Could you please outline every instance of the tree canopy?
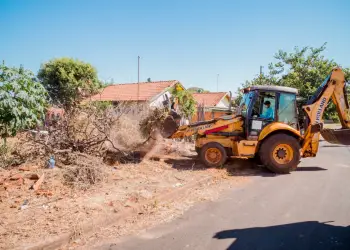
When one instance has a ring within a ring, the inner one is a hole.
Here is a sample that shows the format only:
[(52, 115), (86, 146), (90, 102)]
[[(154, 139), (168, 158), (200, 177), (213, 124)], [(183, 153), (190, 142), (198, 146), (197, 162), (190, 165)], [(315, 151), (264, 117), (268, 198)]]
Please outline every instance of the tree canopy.
[(4, 63), (0, 65), (0, 134), (2, 138), (13, 136), (20, 130), (33, 127), (41, 123), (45, 113), (47, 93), (45, 89), (35, 78), (32, 72), (21, 67), (18, 68), (14, 67), (8, 67)]
[(79, 60), (68, 58), (61, 58), (57, 59), (54, 59), (42, 65), (39, 71), (38, 76), (41, 82), (47, 90), (51, 101), (54, 104), (68, 109), (78, 104), (84, 98), (96, 93), (99, 88), (101, 88), (102, 84), (98, 79), (96, 69), (91, 64), (83, 62)]
[(185, 117), (189, 118), (193, 116), (196, 112), (196, 102), (192, 94), (189, 90), (180, 90), (175, 87), (171, 89), (171, 91), (172, 97), (177, 99), (179, 104), (180, 112), (185, 115)]
[(202, 88), (196, 87), (191, 87), (187, 89), (190, 93), (209, 93), (209, 91)]
[[(293, 52), (290, 53), (280, 50), (274, 56), (276, 62), (268, 64), (268, 72), (258, 76), (251, 80), (244, 83), (242, 88), (254, 85), (272, 85), (293, 87), (298, 89), (301, 99), (306, 100), (314, 94), (319, 86), (335, 66), (340, 66), (335, 61), (325, 58), (322, 54), (326, 48), (326, 43), (318, 48), (308, 47), (298, 48), (300, 47), (295, 47)], [(325, 118), (336, 120), (337, 116), (335, 107), (332, 102), (328, 107), (325, 113)], [(347, 78), (350, 76), (350, 68), (342, 68)], [(236, 100), (236, 105), (240, 100), (240, 92), (238, 97)], [(303, 101), (299, 104), (302, 105)]]

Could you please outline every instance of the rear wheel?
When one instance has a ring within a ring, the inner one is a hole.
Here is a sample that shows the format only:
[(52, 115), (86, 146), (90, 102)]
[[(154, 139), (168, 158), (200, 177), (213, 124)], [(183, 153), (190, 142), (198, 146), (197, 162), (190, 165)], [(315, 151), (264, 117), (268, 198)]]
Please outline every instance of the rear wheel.
[(286, 174), (296, 169), (299, 163), (300, 159), (300, 145), (297, 139), (291, 136), (284, 134), (276, 134), (266, 139), (263, 143), (260, 148), (259, 155), (262, 162), (270, 171), (281, 174)]
[(200, 158), (201, 160), (206, 166), (211, 167), (219, 167), (223, 165), (224, 165), (227, 160), (227, 153), (225, 149), (221, 144), (215, 142), (211, 142), (206, 144), (201, 148), (200, 154)]

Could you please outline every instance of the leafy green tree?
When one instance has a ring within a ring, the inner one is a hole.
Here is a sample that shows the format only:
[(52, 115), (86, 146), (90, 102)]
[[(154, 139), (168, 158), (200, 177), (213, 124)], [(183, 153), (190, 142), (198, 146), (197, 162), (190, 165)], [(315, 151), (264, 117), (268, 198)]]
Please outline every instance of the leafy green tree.
[(183, 114), (188, 118), (192, 117), (196, 112), (196, 103), (191, 92), (187, 90), (180, 90), (175, 87), (171, 89), (171, 91), (172, 97), (178, 100), (180, 111)]
[[(333, 67), (339, 66), (335, 61), (327, 59), (321, 54), (326, 48), (326, 43), (319, 47), (320, 48), (306, 47), (301, 48), (295, 47), (293, 52), (289, 53), (282, 50), (278, 51), (275, 55), (276, 62), (269, 64), (268, 73), (257, 76), (250, 81), (246, 81), (241, 88), (253, 85), (273, 85), (293, 87), (298, 89), (300, 97), (305, 101), (300, 103), (299, 108), (305, 103), (307, 99), (313, 95), (326, 77), (331, 71)], [(325, 113), (325, 118), (335, 120), (337, 117), (335, 106), (331, 103), (328, 107)], [(350, 76), (350, 68), (343, 68), (347, 78)], [(235, 102), (238, 103), (240, 100), (240, 94)]]
[(147, 78), (147, 82), (151, 82), (151, 78)]
[(54, 59), (42, 65), (38, 73), (38, 77), (47, 90), (52, 103), (56, 105), (62, 106), (66, 109), (73, 107), (80, 103), (81, 100), (97, 92), (102, 87), (102, 83), (98, 79), (96, 69), (91, 64), (69, 58), (61, 58), (57, 59)]
[(196, 87), (191, 87), (187, 89), (190, 93), (209, 93), (209, 91), (202, 88)]
[(5, 142), (7, 137), (16, 135), (16, 133), (20, 130), (33, 127), (40, 124), (45, 114), (47, 93), (45, 89), (35, 78), (32, 72), (23, 68), (8, 67), (4, 63), (0, 65), (0, 134)]

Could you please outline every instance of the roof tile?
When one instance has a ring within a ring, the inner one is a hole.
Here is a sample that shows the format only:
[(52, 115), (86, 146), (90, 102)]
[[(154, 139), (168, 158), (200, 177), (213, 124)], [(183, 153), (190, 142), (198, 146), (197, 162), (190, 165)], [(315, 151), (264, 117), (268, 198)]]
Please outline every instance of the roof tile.
[(216, 106), (222, 98), (226, 95), (227, 95), (227, 92), (210, 92), (208, 93), (194, 93), (193, 96), (197, 104), (202, 104), (205, 106)]
[(145, 82), (139, 82), (139, 99), (137, 95), (138, 93), (138, 83), (121, 84), (117, 84), (108, 86), (100, 93), (95, 95), (90, 98), (93, 101), (138, 101), (136, 100), (146, 101), (159, 94), (165, 90), (166, 88), (170, 87), (179, 82), (175, 80), (169, 81)]

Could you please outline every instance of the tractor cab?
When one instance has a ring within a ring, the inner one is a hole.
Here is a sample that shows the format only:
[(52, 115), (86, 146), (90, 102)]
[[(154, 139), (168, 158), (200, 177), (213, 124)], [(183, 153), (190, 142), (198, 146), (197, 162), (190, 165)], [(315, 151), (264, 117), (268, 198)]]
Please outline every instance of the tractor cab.
[(298, 93), (297, 89), (293, 88), (278, 86), (254, 86), (243, 89), (243, 96), (238, 111), (244, 118), (245, 123), (244, 127), (245, 135), (248, 140), (258, 140), (261, 131), (269, 124), (277, 122), (287, 124), (297, 130), (299, 130), (298, 119), (298, 114), (296, 101), (296, 97)]

